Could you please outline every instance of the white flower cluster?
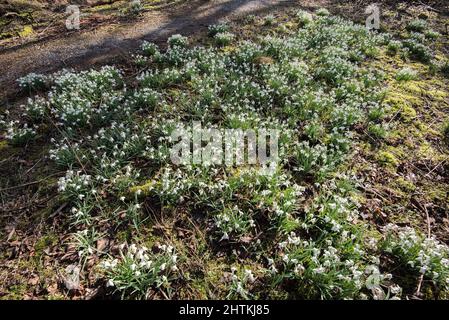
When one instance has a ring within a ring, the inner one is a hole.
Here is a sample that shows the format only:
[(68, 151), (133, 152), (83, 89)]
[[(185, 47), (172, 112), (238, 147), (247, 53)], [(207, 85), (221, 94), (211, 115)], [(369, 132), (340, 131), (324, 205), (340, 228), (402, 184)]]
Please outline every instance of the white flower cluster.
[[(159, 197), (163, 201), (169, 203), (181, 203), (187, 195), (188, 190), (191, 190), (194, 186), (202, 183), (202, 181), (196, 179), (202, 171), (199, 169), (194, 169), (190, 171), (180, 168), (174, 169), (170, 166), (166, 166), (161, 169), (158, 177), (148, 184), (148, 190), (137, 189), (138, 194), (143, 191), (150, 194), (153, 193)], [(205, 192), (203, 188), (203, 192)]]
[(401, 81), (405, 81), (416, 80), (418, 76), (417, 72), (414, 70), (410, 68), (404, 68), (400, 70), (399, 70), (396, 75), (396, 80)]
[(116, 161), (120, 163), (134, 157), (142, 156), (149, 141), (149, 138), (142, 127), (134, 124), (120, 123), (113, 121), (109, 127), (102, 128), (95, 134), (91, 138), (92, 149), (95, 153), (93, 159), (100, 162), (100, 168), (103, 167), (102, 162), (103, 160), (107, 162), (109, 160), (113, 162)]
[(219, 32), (221, 33), (217, 33), (214, 37), (214, 41), (217, 45), (222, 46), (226, 46), (230, 44), (233, 40), (235, 37), (236, 36), (232, 33), (228, 32)]
[(37, 90), (45, 88), (50, 78), (46, 76), (41, 74), (31, 73), (17, 80), (17, 81), (19, 85), (22, 89)]
[(247, 300), (251, 299), (252, 296), (248, 287), (255, 282), (256, 278), (253, 273), (251, 269), (245, 269), (239, 270), (235, 267), (231, 267), (231, 282), (227, 299), (237, 299), (242, 298)]
[[(97, 232), (96, 228), (86, 228), (75, 233), (74, 236), (78, 250), (78, 255), (80, 258), (85, 260), (97, 251), (96, 245), (101, 236), (101, 234)], [(76, 216), (77, 219), (85, 220), (90, 220), (89, 213), (88, 211), (84, 212), (79, 211), (75, 212), (72, 208), (72, 214)]]
[(45, 116), (48, 112), (49, 105), (47, 100), (42, 97), (38, 96), (37, 96), (33, 98), (35, 99), (28, 98), (28, 102), (25, 106), (21, 106), (25, 109), (25, 113), (24, 115), (28, 117), (34, 122), (38, 122), (43, 120)]
[(96, 191), (93, 187), (93, 183), (92, 178), (90, 175), (83, 174), (82, 171), (78, 171), (68, 170), (65, 176), (60, 178), (58, 181), (58, 191), (68, 198), (71, 199), (77, 199), (82, 200), (88, 196), (96, 193)]
[(327, 146), (322, 144), (310, 145), (309, 141), (304, 141), (297, 144), (296, 163), (296, 170), (304, 175), (313, 174), (317, 177), (321, 178), (325, 177), (327, 173), (333, 170), (337, 164), (344, 160), (345, 153), (336, 148), (330, 144)]
[[(119, 172), (109, 180), (112, 182), (114, 188), (118, 194), (124, 194), (128, 192), (130, 187), (135, 184), (135, 180), (136, 181), (140, 178), (140, 174), (139, 170), (135, 169), (131, 165), (127, 165), (124, 169), (123, 171)], [(124, 200), (123, 196), (122, 195), (122, 200)]]
[(137, 79), (143, 87), (156, 88), (161, 88), (181, 82), (183, 78), (183, 71), (176, 68), (166, 68), (161, 71), (159, 69), (147, 71), (145, 71), (138, 76)]
[(400, 258), (403, 263), (409, 268), (413, 269), (431, 279), (443, 288), (449, 288), (449, 247), (433, 237), (426, 237), (417, 233), (414, 229), (409, 227), (400, 228), (396, 225), (390, 224), (384, 227), (386, 238), (383, 245), (385, 250)]
[(147, 57), (143, 55), (137, 54), (133, 54), (132, 57), (134, 64), (139, 67), (145, 67), (149, 61)]
[(120, 248), (121, 253), (119, 259), (113, 259), (105, 261), (102, 264), (108, 279), (107, 285), (115, 288), (123, 293), (127, 293), (142, 298), (147, 297), (151, 289), (161, 288), (167, 288), (170, 284), (178, 275), (178, 255), (172, 246), (168, 245), (158, 245), (155, 253), (144, 246), (139, 247), (133, 243), (129, 246), (123, 244)]
[(249, 230), (255, 227), (255, 223), (251, 216), (251, 212), (244, 212), (240, 210), (237, 206), (231, 208), (227, 208), (214, 217), (215, 225), (219, 230), (222, 235), (221, 240), (229, 240), (230, 236), (235, 237), (246, 235), (251, 231)]
[(28, 127), (28, 124), (20, 125), (20, 121), (16, 120), (17, 121), (11, 121), (6, 125), (7, 131), (5, 137), (13, 146), (24, 146), (33, 139), (37, 136), (36, 127), (31, 127), (33, 128)]
[(51, 112), (62, 127), (73, 128), (82, 127), (91, 124), (101, 124), (106, 122), (114, 113), (123, 101), (124, 96), (124, 92), (116, 90), (122, 85), (122, 78), (120, 70), (110, 66), (106, 66), (98, 70), (91, 70), (78, 73), (67, 71), (55, 78), (53, 89), (48, 93)]
[(313, 22), (313, 16), (312, 14), (308, 12), (303, 10), (299, 10), (296, 15), (298, 20), (302, 25), (306, 25)]
[(141, 44), (141, 49), (144, 54), (149, 57), (154, 56), (159, 53), (159, 49), (157, 45), (153, 43), (151, 43), (147, 41), (143, 41), (142, 46)]
[(220, 24), (210, 25), (208, 28), (208, 33), (210, 37), (214, 37), (216, 34), (228, 32), (229, 30), (229, 25), (228, 25), (224, 23)]
[(188, 42), (188, 38), (179, 34), (175, 34), (175, 35), (170, 36), (167, 41), (167, 42), (171, 47), (180, 46), (178, 47), (183, 47), (187, 46)]
[(134, 108), (141, 108), (144, 110), (153, 110), (156, 106), (162, 102), (162, 95), (158, 92), (149, 88), (144, 88), (142, 89), (134, 92), (131, 99), (131, 104), (132, 104)]
[(329, 82), (340, 83), (351, 78), (355, 71), (354, 65), (349, 61), (348, 56), (348, 52), (343, 49), (338, 48), (327, 48), (320, 56), (320, 63), (318, 67), (315, 72), (317, 76)]
[(400, 296), (401, 290), (395, 284), (391, 282), (392, 276), (380, 272), (380, 259), (372, 254), (378, 250), (376, 240), (364, 236), (362, 227), (358, 221), (358, 212), (352, 208), (356, 205), (349, 197), (338, 196), (338, 193), (345, 192), (340, 188), (341, 181), (336, 180), (322, 186), (324, 193), (313, 202), (311, 208), (306, 208), (306, 218), (302, 221), (297, 221), (301, 231), (291, 233), (282, 241), (278, 243), (278, 254), (268, 260), (269, 270), (274, 278), (288, 279), (297, 283), (297, 290), (296, 294), (310, 298), (351, 298), (357, 298), (362, 299), (370, 296), (374, 299), (383, 299)]
[(49, 152), (49, 158), (55, 162), (59, 166), (63, 168), (68, 168), (76, 166), (80, 166), (79, 165), (78, 161), (82, 161), (86, 160), (87, 156), (81, 152), (81, 142), (70, 143), (67, 141), (56, 142), (53, 138), (53, 143), (55, 143), (54, 147)]
[[(76, 201), (76, 206), (72, 207), (70, 211), (73, 222), (74, 225), (85, 226), (90, 226), (92, 223), (92, 214), (91, 214), (94, 207), (94, 204), (89, 200), (91, 199), (84, 199)], [(87, 232), (87, 229), (84, 229), (83, 232)], [(93, 252), (89, 252), (90, 255)]]
[(382, 287), (389, 289), (391, 285), (387, 282), (393, 277), (389, 274), (382, 274), (379, 270), (379, 260), (373, 256), (370, 261), (365, 259), (369, 256), (357, 244), (353, 244), (354, 239), (343, 234), (341, 240), (326, 240), (322, 243), (309, 240), (303, 240), (292, 232), (286, 241), (279, 243), (280, 255), (275, 259), (269, 259), (270, 270), (273, 275), (278, 275), (298, 282), (298, 290), (300, 294), (306, 294), (310, 297), (331, 298), (363, 298), (364, 291), (370, 292), (375, 299), (381, 296), (384, 292)]
[(329, 16), (330, 14), (329, 10), (325, 8), (318, 8), (320, 9), (316, 10), (316, 15), (321, 16)]

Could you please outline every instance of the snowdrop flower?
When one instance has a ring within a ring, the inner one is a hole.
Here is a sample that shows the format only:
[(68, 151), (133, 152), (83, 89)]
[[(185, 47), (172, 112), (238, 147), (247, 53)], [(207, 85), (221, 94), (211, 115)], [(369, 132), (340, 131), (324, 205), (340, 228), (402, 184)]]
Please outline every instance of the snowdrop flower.
[(325, 272), (325, 268), (323, 267), (317, 267), (319, 268), (314, 268), (313, 271), (315, 273), (320, 274)]
[(245, 276), (248, 280), (251, 283), (255, 281), (255, 278), (251, 270), (247, 269), (245, 271)]

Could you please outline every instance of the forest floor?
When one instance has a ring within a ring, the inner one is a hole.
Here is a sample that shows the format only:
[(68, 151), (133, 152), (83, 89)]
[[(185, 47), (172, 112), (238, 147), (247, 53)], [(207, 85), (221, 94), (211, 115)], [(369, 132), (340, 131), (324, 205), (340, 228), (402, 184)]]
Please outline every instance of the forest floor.
[[(52, 120), (38, 122), (37, 139), (22, 146), (12, 144), (6, 129), (0, 126), (0, 299), (82, 299), (119, 297), (110, 287), (100, 265), (108, 256), (119, 257), (120, 244), (124, 242), (154, 246), (163, 242), (170, 243), (184, 260), (179, 263), (180, 276), (170, 280), (173, 291), (151, 287), (150, 298), (314, 298), (327, 297), (334, 288), (325, 280), (306, 273), (307, 284), (292, 275), (276, 278), (266, 270), (274, 266), (263, 258), (280, 251), (269, 243), (263, 233), (271, 235), (273, 228), (263, 229), (265, 221), (257, 221), (257, 228), (225, 246), (212, 226), (216, 213), (190, 203), (159, 208), (159, 194), (149, 194), (142, 201), (144, 222), (136, 229), (133, 220), (127, 221), (128, 208), (113, 219), (102, 212), (124, 205), (107, 185), (100, 192), (100, 203), (88, 225), (100, 233), (87, 241), (90, 254), (81, 264), (83, 231), (70, 214), (73, 203), (58, 192), (58, 182), (67, 172), (48, 158), (49, 151), (55, 148), (53, 138), (59, 138), (60, 130)], [(355, 189), (341, 196), (356, 199), (358, 216), (356, 224), (364, 227), (358, 231), (387, 244), (385, 227), (390, 224), (403, 228), (410, 227), (425, 238), (431, 238), (446, 247), (449, 243), (449, 78), (441, 66), (449, 57), (449, 12), (446, 4), (438, 1), (425, 5), (418, 1), (381, 5), (381, 32), (392, 36), (390, 42), (357, 63), (360, 73), (376, 70), (384, 75), (381, 86), (386, 90), (380, 104), (388, 106), (376, 115), (371, 109), (365, 120), (350, 126), (351, 141), (348, 161), (337, 165), (335, 171), (319, 183), (309, 176), (294, 180), (305, 189), (301, 205), (291, 213), (308, 223), (306, 207), (314, 208), (333, 182), (354, 181)], [(167, 37), (179, 33), (189, 37), (190, 46), (211, 47), (216, 45), (208, 35), (208, 26), (227, 21), (236, 43), (241, 40), (258, 42), (261, 36), (292, 38), (302, 27), (295, 13), (300, 9), (313, 13), (319, 8), (328, 8), (331, 14), (365, 25), (365, 1), (309, 1), (194, 0), (190, 1), (155, 1), (163, 7), (148, 7), (135, 16), (123, 15), (121, 8), (102, 7), (105, 16), (89, 15), (82, 19), (81, 30), (66, 32), (63, 27), (33, 26), (33, 32), (27, 35), (15, 33), (1, 39), (0, 51), (1, 120), (24, 120), (22, 105), (26, 104), (30, 92), (19, 88), (16, 80), (31, 72), (48, 74), (70, 67), (79, 72), (112, 63), (123, 71), (123, 82), (136, 93), (141, 85), (135, 77), (161, 62), (136, 61), (143, 40), (154, 42), (164, 53)], [(400, 298), (414, 299), (447, 298), (447, 288), (427, 274), (408, 268), (403, 255), (380, 247), (373, 251), (379, 259), (379, 271), (392, 274), (394, 283), (401, 286)], [(156, 88), (171, 107), (153, 112), (169, 118), (178, 113), (187, 117), (186, 109), (197, 93), (191, 81)], [(397, 43), (408, 43), (412, 36), (422, 40), (432, 56), (432, 61), (420, 61)], [(247, 294), (239, 294), (233, 281), (234, 270), (252, 270), (257, 280), (243, 289)], [(312, 139), (301, 127), (299, 137), (325, 146), (333, 133), (321, 133), (321, 137)], [(76, 142), (87, 149), (93, 128), (75, 133)], [(81, 283), (71, 290), (70, 271), (81, 265)], [(218, 49), (220, 54), (233, 56), (241, 48), (232, 43)], [(427, 29), (412, 33), (408, 26), (416, 19), (425, 20)], [(149, 175), (154, 173), (142, 159), (132, 159), (132, 165)], [(314, 238), (315, 234), (303, 230), (290, 221), (294, 226), (279, 225), (280, 230), (294, 230)], [(278, 64), (274, 48), (272, 57), (263, 56), (254, 64)], [(314, 51), (307, 62), (314, 73), (319, 55)], [(147, 179), (140, 179), (130, 189), (145, 191)], [(274, 259), (279, 270), (289, 269), (281, 260)], [(262, 241), (262, 248), (252, 248), (251, 241)], [(439, 272), (449, 275), (449, 267), (442, 264)], [(439, 36), (429, 41), (426, 37), (433, 37), (429, 30), (437, 31)], [(166, 54), (163, 66), (169, 65), (172, 57)], [(89, 170), (98, 169), (89, 158)], [(308, 290), (297, 292), (298, 282)], [(139, 115), (138, 120), (147, 125), (144, 115)], [(279, 118), (299, 117), (280, 113)], [(251, 198), (257, 191), (241, 194)], [(193, 190), (185, 198), (198, 196)], [(323, 114), (323, 123), (329, 120), (328, 114)], [(310, 119), (305, 119), (308, 125), (317, 124)], [(38, 95), (46, 96), (47, 92), (37, 90)], [(125, 297), (136, 297), (124, 290)], [(312, 291), (321, 286), (325, 288), (320, 292)], [(326, 88), (337, 90), (333, 83)], [(110, 10), (118, 14), (110, 18)], [(408, 259), (417, 258), (408, 252)], [(394, 288), (387, 282), (384, 288)], [(57, 22), (62, 23), (59, 12)], [(281, 231), (276, 240), (284, 236)], [(254, 206), (254, 213), (261, 208)]]

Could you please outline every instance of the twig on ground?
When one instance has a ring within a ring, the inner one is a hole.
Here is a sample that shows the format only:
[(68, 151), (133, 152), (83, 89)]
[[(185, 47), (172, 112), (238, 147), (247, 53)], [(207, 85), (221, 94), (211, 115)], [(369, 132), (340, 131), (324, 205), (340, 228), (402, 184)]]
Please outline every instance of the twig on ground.
[(427, 177), (440, 166), (448, 160), (449, 159), (445, 159), (440, 162), (431, 170), (425, 175)]
[(0, 188), (0, 192), (8, 191), (11, 190), (18, 189), (36, 184), (38, 184), (50, 178), (51, 177), (56, 176), (61, 174), (61, 172), (57, 172), (57, 173), (52, 174), (42, 179), (27, 183), (21, 185), (13, 186), (1, 189)]

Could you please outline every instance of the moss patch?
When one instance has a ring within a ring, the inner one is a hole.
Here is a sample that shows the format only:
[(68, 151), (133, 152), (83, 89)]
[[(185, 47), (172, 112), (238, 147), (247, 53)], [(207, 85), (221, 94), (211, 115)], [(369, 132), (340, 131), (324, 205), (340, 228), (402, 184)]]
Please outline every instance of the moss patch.
[(391, 168), (395, 168), (399, 165), (399, 161), (394, 154), (388, 151), (380, 151), (376, 157), (379, 162), (387, 167)]
[(26, 25), (20, 33), (19, 31), (19, 35), (21, 38), (25, 38), (32, 35), (34, 32), (34, 30), (32, 26), (30, 25)]

